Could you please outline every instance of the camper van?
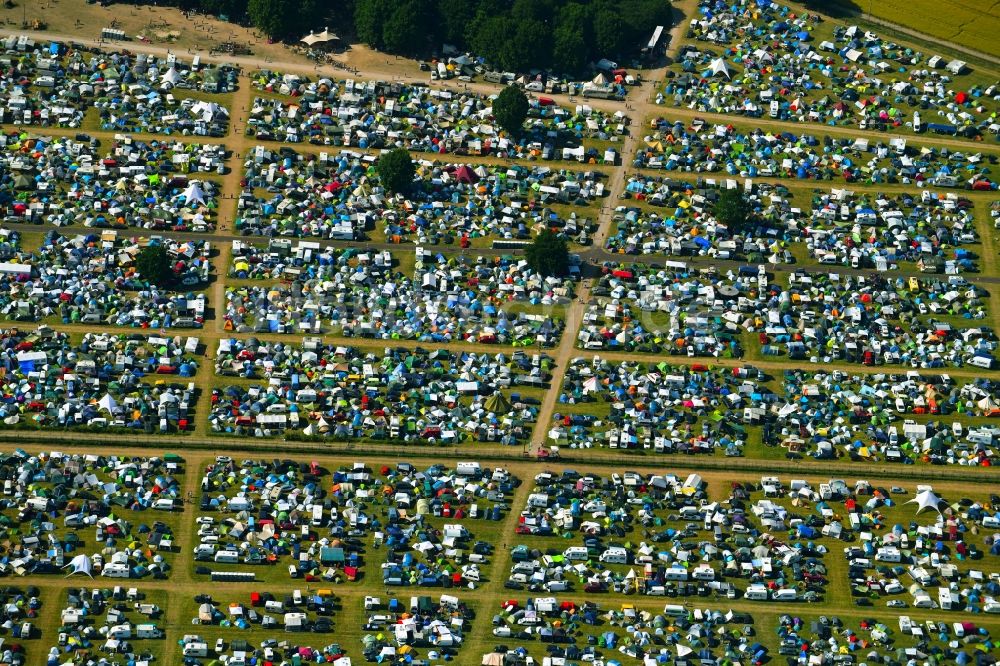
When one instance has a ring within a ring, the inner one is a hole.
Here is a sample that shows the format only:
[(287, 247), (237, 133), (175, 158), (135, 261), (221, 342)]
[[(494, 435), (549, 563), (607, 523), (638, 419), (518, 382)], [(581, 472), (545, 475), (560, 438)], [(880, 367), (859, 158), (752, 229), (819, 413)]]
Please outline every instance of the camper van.
[(456, 466), (456, 474), (463, 476), (478, 476), (481, 472), (481, 465), (477, 462), (458, 462)]

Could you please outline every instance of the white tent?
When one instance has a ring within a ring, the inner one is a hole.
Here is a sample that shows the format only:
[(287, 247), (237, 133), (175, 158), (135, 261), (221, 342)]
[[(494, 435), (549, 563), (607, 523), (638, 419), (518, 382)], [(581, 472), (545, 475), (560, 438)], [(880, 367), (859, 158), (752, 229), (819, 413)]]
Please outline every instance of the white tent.
[(229, 113), (227, 108), (215, 102), (197, 101), (190, 109), (192, 115), (199, 116), (203, 122), (211, 122), (218, 113), (228, 117)]
[(92, 578), (92, 563), (88, 556), (84, 554), (79, 554), (72, 559), (71, 562), (63, 567), (64, 569), (69, 568), (73, 568), (67, 576), (67, 577), (79, 573), (85, 574)]
[(932, 490), (928, 489), (921, 492), (907, 502), (908, 503), (918, 503), (917, 514), (918, 514), (927, 507), (940, 513), (939, 505), (943, 502)]
[(716, 58), (710, 65), (711, 75), (721, 74), (727, 77), (727, 79), (731, 77), (728, 67), (722, 58)]
[(181, 77), (175, 68), (171, 67), (170, 69), (165, 72), (161, 78), (161, 85), (165, 85), (174, 86), (179, 82)]
[(988, 395), (977, 402), (977, 407), (985, 412), (992, 412), (995, 410), (1000, 409), (1000, 406), (991, 396)]
[(118, 405), (115, 399), (109, 394), (105, 394), (105, 396), (101, 398), (98, 404), (98, 407), (107, 411), (111, 414), (113, 414), (118, 410)]
[(183, 196), (187, 205), (194, 205), (196, 204), (205, 205), (205, 197), (204, 192), (197, 181), (191, 181), (181, 196)]

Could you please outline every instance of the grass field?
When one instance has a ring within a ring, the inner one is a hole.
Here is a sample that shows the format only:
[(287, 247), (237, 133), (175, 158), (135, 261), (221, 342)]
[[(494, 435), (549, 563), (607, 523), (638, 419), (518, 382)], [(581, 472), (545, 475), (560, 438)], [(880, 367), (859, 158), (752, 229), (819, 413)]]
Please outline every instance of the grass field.
[[(852, 7), (874, 17), (912, 29), (930, 37), (968, 47), (996, 57), (999, 53), (996, 36), (1000, 28), (1000, 5), (995, 2), (977, 3), (966, 0), (945, 0), (938, 2), (931, 0), (916, 0), (909, 2), (902, 0), (886, 0), (878, 2), (868, 2), (857, 0)], [(848, 5), (842, 2), (833, 4)]]

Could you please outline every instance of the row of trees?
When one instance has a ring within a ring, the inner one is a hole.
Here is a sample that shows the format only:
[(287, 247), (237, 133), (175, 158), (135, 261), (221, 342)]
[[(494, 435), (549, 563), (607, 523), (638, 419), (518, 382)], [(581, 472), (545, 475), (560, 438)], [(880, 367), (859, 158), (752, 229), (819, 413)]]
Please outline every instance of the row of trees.
[(656, 25), (670, 25), (671, 4), (662, 0), (593, 0), (589, 2), (573, 0), (414, 0), (355, 0), (355, 27), (358, 38), (373, 47), (395, 53), (414, 55), (435, 49), (442, 43), (448, 43), (486, 58), (489, 63), (503, 70), (519, 72), (549, 68), (561, 73), (576, 74), (584, 71), (588, 63), (604, 57), (619, 59), (636, 52), (645, 42)]
[(486, 58), (491, 65), (506, 71), (522, 72), (538, 68), (569, 74), (583, 73), (587, 64), (601, 58), (622, 59), (637, 51), (647, 40), (656, 25), (670, 25), (671, 3), (661, 0), (157, 0), (161, 3), (250, 23), (274, 39), (296, 39), (308, 32), (330, 26), (375, 48), (401, 55), (424, 55), (437, 51), (444, 42)]

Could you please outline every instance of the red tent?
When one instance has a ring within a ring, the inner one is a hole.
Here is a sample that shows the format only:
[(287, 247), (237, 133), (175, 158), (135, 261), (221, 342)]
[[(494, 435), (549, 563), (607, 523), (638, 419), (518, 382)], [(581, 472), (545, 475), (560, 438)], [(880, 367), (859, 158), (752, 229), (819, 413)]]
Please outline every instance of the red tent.
[(955, 96), (955, 102), (959, 104), (963, 104), (968, 101), (969, 97), (967, 93), (963, 91), (959, 91)]
[(478, 182), (479, 176), (467, 165), (463, 165), (457, 169), (455, 173), (455, 178), (460, 182), (472, 184)]

